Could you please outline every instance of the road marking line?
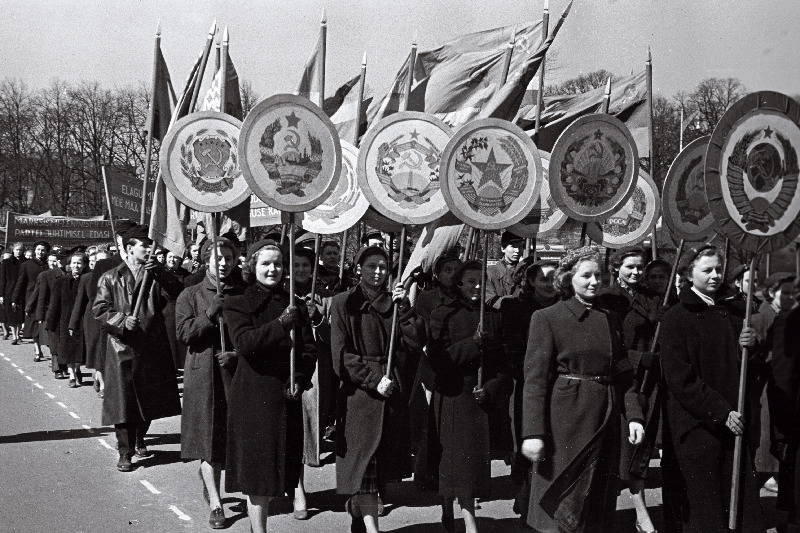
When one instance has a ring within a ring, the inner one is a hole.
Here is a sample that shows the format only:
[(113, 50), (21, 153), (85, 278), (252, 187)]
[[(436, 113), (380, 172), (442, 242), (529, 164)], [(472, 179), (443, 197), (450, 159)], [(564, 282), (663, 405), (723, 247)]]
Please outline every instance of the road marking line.
[(33, 378), (30, 376), (27, 375), (24, 377), (30, 381), (33, 381)]
[(40, 389), (44, 389), (44, 387), (38, 383), (34, 383), (34, 387), (35, 386)]
[(2, 357), (5, 359), (5, 360), (10, 362), (11, 360), (11, 359), (5, 356)]
[(146, 480), (140, 480), (140, 483), (152, 493), (157, 495), (162, 493), (157, 489), (150, 483)]
[(184, 513), (174, 505), (170, 505), (169, 507), (178, 517), (181, 520), (188, 521), (192, 519), (189, 516)]
[(11, 364), (13, 366), (11, 367), (18, 368), (18, 365), (12, 362)]
[(50, 399), (54, 399), (56, 397), (50, 393), (46, 392), (45, 393)]
[(67, 408), (67, 406), (62, 402), (57, 402), (58, 405), (63, 408)]
[(25, 373), (23, 369), (19, 368), (18, 367), (17, 371), (22, 374), (24, 374)]
[(105, 447), (113, 451), (117, 451), (103, 439), (101, 438), (96, 439)]
[(69, 415), (76, 419), (80, 419), (80, 417), (76, 414), (73, 412), (69, 412)]
[(82, 427), (87, 430), (90, 431), (92, 431), (92, 428), (90, 426), (83, 424)]

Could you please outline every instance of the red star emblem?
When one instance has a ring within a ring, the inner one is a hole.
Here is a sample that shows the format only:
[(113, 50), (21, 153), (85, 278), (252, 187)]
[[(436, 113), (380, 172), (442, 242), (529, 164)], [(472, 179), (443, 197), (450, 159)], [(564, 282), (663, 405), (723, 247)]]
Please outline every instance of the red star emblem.
[(472, 163), (482, 174), (482, 176), (478, 186), (479, 189), (490, 182), (495, 184), (498, 188), (502, 189), (503, 187), (501, 176), (506, 169), (512, 166), (511, 164), (500, 164), (497, 162), (492, 148), (485, 163)]

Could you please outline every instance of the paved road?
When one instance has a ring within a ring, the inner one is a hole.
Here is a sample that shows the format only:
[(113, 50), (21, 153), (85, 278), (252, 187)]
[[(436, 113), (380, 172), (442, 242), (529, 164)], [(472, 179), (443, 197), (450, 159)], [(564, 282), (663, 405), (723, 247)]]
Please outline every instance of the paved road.
[[(88, 373), (84, 372), (85, 387), (69, 390), (66, 380), (54, 380), (48, 362), (33, 363), (31, 345), (14, 346), (0, 340), (0, 533), (147, 532), (211, 531), (207, 522), (209, 511), (202, 498), (196, 463), (182, 463), (179, 454), (180, 421), (178, 417), (153, 422), (147, 443), (153, 456), (136, 462), (133, 473), (117, 472), (114, 429), (100, 426), (101, 401), (93, 391)], [(311, 519), (301, 522), (293, 519), (289, 499), (271, 504), (270, 532), (349, 532), (349, 518), (343, 511), (343, 499), (335, 495), (335, 465), (329, 464), (321, 468), (307, 469), (306, 478)], [(408, 533), (442, 532), (438, 523), (441, 513), (433, 494), (417, 491), (410, 480), (390, 487), (391, 512), (381, 520), (381, 530)], [(509, 478), (509, 469), (501, 462), (493, 463), (493, 499), (479, 502), (478, 517), (481, 532), (513, 533), (530, 531), (521, 528), (512, 510), (514, 487)], [(245, 533), (249, 530), (242, 494), (225, 494), (223, 500), (230, 532)], [(634, 517), (626, 490), (618, 498), (618, 532), (632, 532)], [(647, 493), (654, 517), (660, 514), (660, 490), (656, 487)], [(774, 496), (763, 492), (765, 507), (774, 508)], [(769, 513), (770, 520), (774, 523), (774, 513)]]

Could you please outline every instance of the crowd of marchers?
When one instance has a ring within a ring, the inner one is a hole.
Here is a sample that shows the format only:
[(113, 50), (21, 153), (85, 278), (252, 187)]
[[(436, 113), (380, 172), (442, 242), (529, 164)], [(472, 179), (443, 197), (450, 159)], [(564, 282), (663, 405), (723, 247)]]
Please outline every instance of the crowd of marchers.
[[(432, 272), (415, 272), (405, 284), (398, 281), (402, 267), (380, 233), (366, 233), (350, 268), (339, 270), (341, 248), (336, 241), (323, 241), (317, 254), (307, 237), (293, 243), (275, 234), (244, 247), (232, 233), (191, 246), (186, 258), (155, 246), (144, 226), (120, 226), (114, 243), (64, 250), (44, 242), (11, 244), (0, 263), (0, 323), (4, 340), (31, 345), (35, 362), (49, 361), (55, 379), (68, 379), (70, 388), (82, 387), (86, 368), (102, 404), (102, 423), (116, 428), (119, 472), (129, 472), (148, 454), (147, 432), (152, 420), (181, 415), (181, 459), (199, 462), (197, 484), (209, 508), (209, 527), (227, 528), (221, 493), (244, 493), (253, 533), (265, 533), (271, 498), (290, 496), (297, 520), (309, 519), (303, 471), (321, 466), (326, 453), (336, 459), (336, 492), (346, 497), (352, 532), (378, 533), (384, 503), (392, 501), (391, 483), (409, 478), (441, 505), (441, 527), (452, 532), (461, 520), (467, 533), (478, 532), (475, 501), (492, 496), (491, 460), (504, 460), (518, 489), (513, 506), (523, 526), (538, 532), (654, 531), (711, 533), (727, 531), (736, 437), (743, 443), (738, 514), (742, 532), (766, 532), (759, 500), (761, 486), (778, 493), (777, 506), (783, 513), (782, 528), (798, 527), (800, 499), (800, 310), (795, 275), (777, 272), (762, 281), (748, 310), (748, 272), (740, 266), (723, 279), (725, 256), (713, 245), (696, 246), (683, 253), (674, 280), (671, 265), (637, 246), (620, 249), (604, 262), (592, 246), (570, 250), (558, 261), (521, 257), (525, 241), (507, 231), (501, 235), (502, 260), (488, 267), (452, 249), (434, 260)], [(662, 505), (657, 518), (644, 496), (652, 459), (661, 457)], [(627, 487), (635, 509), (635, 523), (615, 523), (616, 498)], [(749, 367), (741, 410), (739, 375), (745, 353)]]

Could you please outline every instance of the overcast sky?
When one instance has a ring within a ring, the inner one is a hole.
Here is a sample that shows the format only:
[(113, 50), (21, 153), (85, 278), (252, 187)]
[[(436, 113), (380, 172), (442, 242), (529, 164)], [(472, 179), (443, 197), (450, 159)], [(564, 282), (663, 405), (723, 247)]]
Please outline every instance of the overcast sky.
[[(230, 53), (241, 78), (248, 80), (262, 97), (293, 90), (317, 36), (323, 6), (327, 9), (328, 27), (327, 94), (358, 72), (364, 50), (369, 54), (368, 84), (379, 91), (388, 86), (406, 55), (416, 31), (421, 49), (431, 48), (460, 34), (541, 18), (542, 0), (286, 0), (281, 2), (266, 0), (4, 0), (0, 28), (1, 77), (20, 78), (33, 88), (45, 86), (55, 77), (68, 81), (95, 80), (108, 87), (150, 83), (154, 34), (159, 18), (162, 24), (162, 47), (175, 87), (179, 91), (215, 17), (230, 30)], [(624, 75), (644, 67), (647, 47), (652, 47), (655, 92), (669, 97), (679, 90), (690, 90), (705, 77), (738, 77), (749, 90), (775, 90), (791, 94), (800, 94), (800, 0), (575, 0), (573, 8), (553, 47), (553, 70), (547, 73), (550, 83), (602, 68)], [(553, 0), (550, 5), (552, 26), (568, 0)]]

